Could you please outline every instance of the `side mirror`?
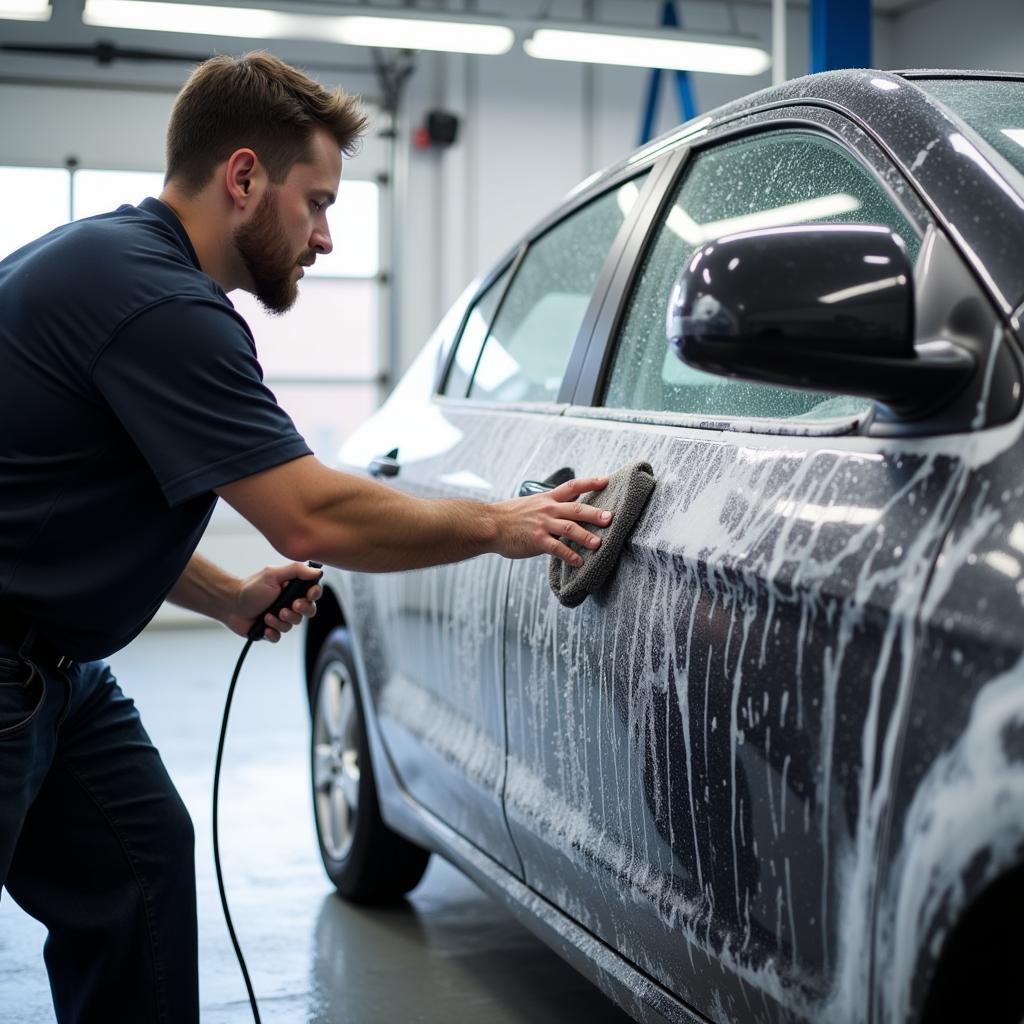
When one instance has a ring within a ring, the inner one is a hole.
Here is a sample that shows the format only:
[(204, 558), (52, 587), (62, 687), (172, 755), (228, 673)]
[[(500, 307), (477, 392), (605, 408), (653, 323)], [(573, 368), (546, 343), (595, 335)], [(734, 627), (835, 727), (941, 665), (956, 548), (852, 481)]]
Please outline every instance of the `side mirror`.
[(886, 227), (854, 225), (814, 225), (763, 229), (726, 236), (700, 248), (680, 272), (672, 291), (667, 312), (667, 337), (675, 353), (688, 364), (713, 373), (784, 386), (871, 398), (904, 415), (911, 415), (962, 389), (974, 372), (975, 360), (969, 352), (945, 340), (914, 345), (913, 271), (903, 241)]

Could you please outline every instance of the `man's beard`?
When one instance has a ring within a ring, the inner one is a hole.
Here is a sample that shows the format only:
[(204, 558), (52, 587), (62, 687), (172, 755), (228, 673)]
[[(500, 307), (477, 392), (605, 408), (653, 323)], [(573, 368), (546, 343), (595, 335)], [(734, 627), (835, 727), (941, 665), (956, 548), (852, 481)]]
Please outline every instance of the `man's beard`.
[(298, 295), (297, 280), (292, 273), (299, 262), (308, 262), (316, 255), (310, 250), (296, 257), (291, 251), (279, 221), (276, 195), (269, 189), (260, 201), (250, 221), (235, 231), (234, 243), (253, 282), (253, 294), (269, 313), (278, 314), (286, 312), (294, 303)]

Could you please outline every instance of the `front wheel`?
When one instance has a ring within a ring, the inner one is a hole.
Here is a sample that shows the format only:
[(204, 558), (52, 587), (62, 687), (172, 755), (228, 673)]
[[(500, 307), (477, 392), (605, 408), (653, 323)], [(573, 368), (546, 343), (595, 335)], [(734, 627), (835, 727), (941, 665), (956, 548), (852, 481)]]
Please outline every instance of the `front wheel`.
[(380, 815), (362, 705), (348, 631), (341, 628), (331, 631), (318, 656), (313, 681), (313, 714), (311, 740), (311, 770), (314, 814), (320, 851), (327, 875), (344, 898), (363, 903), (385, 902), (405, 894), (417, 885), (426, 869), (430, 853), (389, 829)]

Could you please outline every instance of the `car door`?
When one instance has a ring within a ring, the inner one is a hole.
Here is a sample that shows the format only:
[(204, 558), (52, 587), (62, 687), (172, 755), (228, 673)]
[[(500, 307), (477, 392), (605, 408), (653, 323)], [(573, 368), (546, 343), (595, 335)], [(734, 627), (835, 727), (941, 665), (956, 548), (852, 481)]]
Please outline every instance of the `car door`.
[[(683, 365), (665, 346), (665, 311), (675, 276), (699, 245), (754, 227), (819, 222), (885, 224), (900, 235), (917, 261), (928, 219), (921, 205), (863, 132), (830, 112), (795, 108), (754, 119), (679, 156), (678, 178), (632, 239), (582, 371), (576, 403), (544, 434), (524, 475), (539, 480), (562, 465), (591, 476), (644, 460), (653, 466), (657, 486), (606, 590), (572, 610), (558, 604), (539, 559), (512, 567), (506, 625), (507, 819), (529, 885), (712, 1020), (859, 1020), (867, 985), (875, 867), (914, 659), (919, 601), (964, 485), (964, 464), (923, 439), (883, 440), (867, 436), (868, 402), (711, 376)], [(916, 270), (920, 295), (931, 272), (921, 259)]]
[[(392, 453), (377, 463), (389, 484), (419, 497), (501, 500), (514, 495), (532, 451), (565, 406), (556, 401), (570, 353), (602, 270), (637, 199), (642, 172), (574, 210), (522, 247), (514, 260), (491, 274), (464, 318), (440, 395), (403, 386), (347, 452), (357, 462)], [(518, 875), (521, 871), (504, 819), (505, 732), (502, 649), (509, 563), (494, 554), (452, 565), (360, 578), (360, 601), (371, 607), (378, 637), (371, 693), (384, 741), (404, 786), (413, 798)]]

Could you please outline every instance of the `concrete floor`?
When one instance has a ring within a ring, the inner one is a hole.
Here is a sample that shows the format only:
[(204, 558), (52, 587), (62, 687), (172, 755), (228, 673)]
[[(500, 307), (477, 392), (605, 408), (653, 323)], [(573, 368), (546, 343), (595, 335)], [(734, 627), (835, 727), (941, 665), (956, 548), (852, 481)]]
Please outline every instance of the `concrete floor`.
[[(333, 896), (317, 853), (308, 789), (308, 717), (299, 669), (299, 643), (294, 635), (280, 644), (254, 646), (243, 670), (232, 711), (221, 788), (221, 853), (232, 914), (265, 1021), (277, 1024), (362, 1024), (464, 1020), (480, 1024), (504, 1024), (584, 1021), (605, 1024), (630, 1020), (600, 993), (453, 868), (435, 857), (423, 882), (404, 905), (381, 911), (350, 907)], [(222, 629), (150, 630), (110, 661), (124, 691), (134, 698), (196, 825), (202, 1018), (205, 1024), (241, 1024), (252, 1016), (220, 911), (212, 860), (210, 793), (215, 747), (227, 684), (242, 642)], [(52, 1024), (54, 1017), (40, 951), (46, 931), (21, 911), (5, 893), (0, 902), (0, 1023)]]

